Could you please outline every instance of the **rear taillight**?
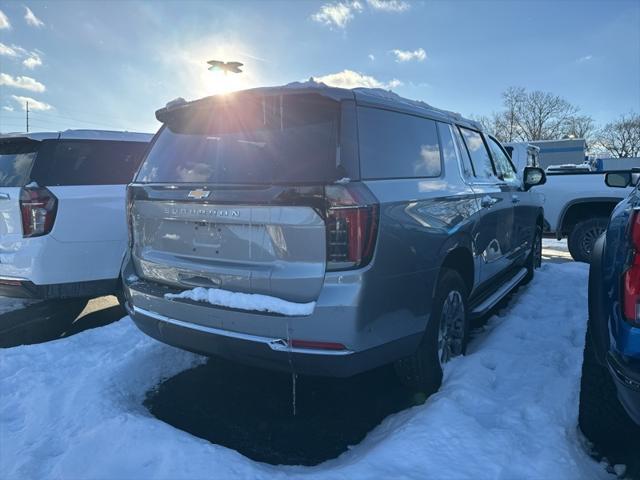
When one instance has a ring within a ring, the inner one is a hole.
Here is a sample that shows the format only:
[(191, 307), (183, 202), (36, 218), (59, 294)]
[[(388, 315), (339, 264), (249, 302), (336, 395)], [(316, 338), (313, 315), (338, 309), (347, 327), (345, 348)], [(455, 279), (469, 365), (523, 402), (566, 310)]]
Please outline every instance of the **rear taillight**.
[(364, 185), (354, 183), (342, 185), (333, 185), (325, 187), (325, 194), (328, 203), (326, 217), (327, 270), (332, 271), (358, 268), (364, 266), (371, 260), (375, 247), (378, 225), (378, 204), (374, 196)]
[(633, 250), (629, 267), (625, 272), (623, 276), (623, 309), (624, 315), (627, 320), (635, 325), (640, 325), (640, 212), (635, 211), (631, 219), (630, 234)]
[(22, 220), (23, 234), (24, 237), (35, 237), (45, 235), (50, 233), (53, 227), (57, 211), (57, 199), (53, 193), (44, 187), (25, 187), (21, 189), (20, 198), (20, 207)]

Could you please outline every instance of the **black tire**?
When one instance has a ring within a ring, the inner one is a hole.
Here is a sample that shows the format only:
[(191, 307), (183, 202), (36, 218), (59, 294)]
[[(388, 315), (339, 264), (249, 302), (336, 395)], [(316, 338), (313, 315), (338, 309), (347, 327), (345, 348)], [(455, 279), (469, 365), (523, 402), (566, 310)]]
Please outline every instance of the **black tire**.
[(527, 273), (522, 281), (522, 285), (525, 285), (531, 282), (535, 274), (535, 270), (541, 267), (542, 259), (542, 229), (537, 225), (534, 235), (534, 238), (532, 243), (533, 247), (526, 260), (525, 267), (527, 269)]
[(579, 425), (582, 432), (594, 445), (599, 454), (606, 456), (618, 452), (626, 447), (631, 439), (640, 439), (640, 429), (627, 414), (618, 399), (615, 385), (607, 366), (599, 363), (595, 355), (590, 332), (588, 327), (585, 341), (584, 356), (582, 371), (579, 408)]
[(569, 234), (568, 239), (568, 248), (571, 255), (574, 260), (580, 262), (590, 263), (591, 252), (596, 241), (605, 230), (609, 219), (605, 217), (597, 217), (579, 222), (575, 225)]
[(462, 304), (462, 317), (461, 324), (456, 320), (457, 328), (453, 328), (456, 346), (450, 353), (455, 356), (465, 353), (469, 334), (469, 324), (467, 304), (468, 295), (466, 286), (462, 278), (456, 271), (444, 268), (441, 272), (433, 299), (432, 315), (418, 349), (410, 356), (395, 363), (395, 367), (398, 378), (407, 386), (418, 390), (428, 395), (436, 392), (441, 384), (443, 375), (439, 350), (439, 336), (445, 304), (449, 299), (457, 305)]

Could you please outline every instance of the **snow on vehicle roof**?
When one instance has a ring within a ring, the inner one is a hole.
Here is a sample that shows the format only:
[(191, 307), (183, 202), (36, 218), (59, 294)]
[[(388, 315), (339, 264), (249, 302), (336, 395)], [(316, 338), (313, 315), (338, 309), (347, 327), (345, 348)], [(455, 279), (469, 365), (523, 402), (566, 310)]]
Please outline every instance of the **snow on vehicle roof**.
[(92, 130), (79, 129), (75, 130), (67, 130), (59, 132), (38, 132), (20, 133), (0, 134), (0, 140), (5, 139), (14, 139), (23, 138), (38, 141), (56, 139), (89, 140), (124, 141), (149, 142), (153, 135), (147, 133), (120, 131), (98, 130)]
[[(434, 107), (423, 101), (407, 99), (391, 91), (378, 88), (366, 88), (362, 87), (351, 89), (332, 87), (312, 79), (305, 82), (293, 82), (282, 86), (262, 87), (234, 92), (226, 95), (246, 94), (276, 95), (286, 93), (292, 94), (313, 92), (337, 101), (346, 100), (355, 100), (359, 105), (380, 106), (417, 115), (425, 115), (436, 119), (468, 125), (477, 130), (483, 130), (478, 122), (465, 118), (458, 113)], [(156, 116), (161, 122), (164, 112), (203, 102), (208, 102), (222, 96), (210, 96), (189, 102), (181, 98), (170, 101), (165, 107), (156, 111)]]

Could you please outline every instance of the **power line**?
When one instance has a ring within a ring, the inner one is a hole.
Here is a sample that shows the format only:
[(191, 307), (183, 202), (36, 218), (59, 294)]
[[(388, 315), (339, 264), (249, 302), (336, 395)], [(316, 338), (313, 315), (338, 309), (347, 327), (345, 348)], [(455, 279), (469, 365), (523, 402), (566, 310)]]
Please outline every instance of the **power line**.
[[(102, 114), (94, 111), (86, 111), (73, 108), (70, 108), (66, 106), (56, 107), (56, 109), (62, 112), (67, 112), (72, 115), (78, 113), (76, 114), (87, 115), (93, 117), (99, 116), (101, 118), (107, 119), (113, 121), (117, 124), (127, 123), (127, 120), (124, 119)], [(41, 112), (48, 115), (52, 115), (51, 113), (47, 112)]]
[[(48, 117), (51, 117), (59, 119), (72, 121), (76, 123), (80, 123), (90, 125), (113, 128), (118, 129), (122, 129), (122, 127), (117, 127), (113, 124), (109, 124), (81, 119), (59, 115), (47, 113), (39, 112), (36, 116), (44, 115)], [(45, 117), (43, 120), (47, 120)]]
[(29, 101), (26, 101), (26, 131), (28, 134), (29, 130)]

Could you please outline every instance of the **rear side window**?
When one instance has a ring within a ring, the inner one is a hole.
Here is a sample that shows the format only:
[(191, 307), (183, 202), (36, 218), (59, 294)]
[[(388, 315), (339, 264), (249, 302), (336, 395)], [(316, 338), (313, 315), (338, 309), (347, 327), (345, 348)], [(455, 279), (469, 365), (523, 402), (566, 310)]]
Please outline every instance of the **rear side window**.
[(32, 174), (32, 179), (42, 186), (99, 185), (113, 185), (130, 183), (139, 165), (147, 146), (145, 142), (97, 141), (60, 140), (62, 141), (44, 141)]
[(459, 129), (456, 127), (451, 127), (456, 141), (456, 144), (460, 153), (462, 161), (463, 174), (468, 178), (472, 178), (476, 176), (475, 175), (469, 154)]
[(497, 142), (492, 137), (486, 137), (491, 151), (498, 177), (502, 180), (509, 183), (519, 183), (513, 166), (510, 159)]
[(39, 142), (25, 141), (7, 142), (0, 143), (0, 187), (21, 187), (29, 183), (30, 174), (39, 146)]
[(366, 179), (438, 177), (442, 172), (440, 150), (436, 125), (435, 121), (415, 116), (373, 108), (358, 107), (358, 123), (360, 150), (361, 174)]
[(449, 124), (437, 122), (442, 154), (446, 167), (444, 168), (454, 169), (456, 172), (462, 170), (462, 172), (465, 177), (470, 177), (474, 175), (470, 167), (470, 162), (460, 161), (462, 160), (459, 147), (456, 143), (453, 132), (455, 129)]
[(472, 162), (476, 177), (485, 180), (495, 180), (495, 175), (490, 155), (480, 133), (476, 131), (460, 127), (460, 131), (463, 137), (464, 141)]

